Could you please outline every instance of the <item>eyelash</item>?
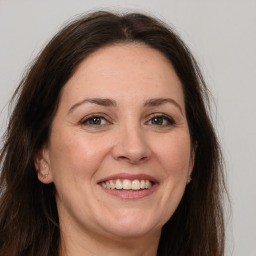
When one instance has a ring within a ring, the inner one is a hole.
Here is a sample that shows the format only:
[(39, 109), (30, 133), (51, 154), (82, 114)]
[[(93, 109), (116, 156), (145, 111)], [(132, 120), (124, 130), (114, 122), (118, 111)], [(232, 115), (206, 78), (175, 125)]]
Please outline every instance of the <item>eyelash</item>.
[(155, 113), (156, 114), (151, 115), (149, 121), (147, 122), (153, 121), (153, 119), (156, 119), (154, 120), (159, 119), (157, 120), (162, 119), (163, 123), (165, 121), (168, 123), (164, 124), (153, 124), (151, 125), (158, 126), (162, 126), (166, 127), (168, 126), (172, 126), (176, 124), (175, 120), (171, 117), (167, 115), (163, 114), (159, 114)]
[[(172, 126), (176, 124), (175, 120), (171, 117), (167, 115), (163, 114), (158, 114), (156, 113), (151, 115), (146, 123), (146, 124), (155, 126), (160, 126), (165, 127)], [(107, 118), (102, 115), (98, 114), (94, 114), (92, 115), (87, 117), (81, 120), (80, 123), (81, 125), (92, 126), (94, 127), (99, 126), (103, 126), (111, 124), (111, 123)], [(158, 118), (158, 121), (161, 120), (162, 124), (155, 124), (151, 123), (151, 125), (150, 122), (155, 121), (157, 121)], [(103, 125), (101, 122), (104, 120), (105, 122)], [(96, 122), (96, 123), (94, 123), (92, 122)], [(167, 123), (163, 124), (165, 122)]]
[[(82, 125), (97, 126), (106, 125), (111, 123), (103, 116), (99, 114), (94, 114), (92, 115), (87, 117), (81, 120), (80, 124)], [(90, 123), (88, 122), (95, 120), (93, 119), (101, 120), (100, 121), (104, 120), (107, 122), (104, 124), (100, 124)]]

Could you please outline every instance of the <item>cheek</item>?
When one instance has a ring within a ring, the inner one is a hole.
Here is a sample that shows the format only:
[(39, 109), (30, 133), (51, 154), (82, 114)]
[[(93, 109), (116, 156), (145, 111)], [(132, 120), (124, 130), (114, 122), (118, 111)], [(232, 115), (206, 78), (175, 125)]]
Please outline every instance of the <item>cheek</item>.
[(78, 132), (77, 134), (66, 134), (65, 135), (60, 134), (53, 139), (51, 144), (55, 146), (51, 148), (50, 155), (51, 168), (55, 181), (60, 176), (69, 179), (71, 176), (79, 178), (85, 178), (94, 174), (106, 155), (109, 150), (110, 145), (108, 141), (104, 140), (102, 137), (86, 136), (82, 133)]
[(190, 168), (191, 160), (191, 146), (189, 134), (185, 133), (183, 134), (173, 134), (164, 140), (160, 143), (155, 144), (154, 151), (164, 170), (166, 176), (172, 176), (173, 178), (180, 179), (187, 177), (187, 174)]

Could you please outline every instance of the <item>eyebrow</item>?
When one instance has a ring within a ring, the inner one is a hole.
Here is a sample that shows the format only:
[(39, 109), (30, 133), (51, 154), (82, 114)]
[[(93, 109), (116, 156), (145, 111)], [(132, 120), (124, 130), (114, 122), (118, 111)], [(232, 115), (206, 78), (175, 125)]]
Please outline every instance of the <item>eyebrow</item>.
[[(114, 100), (107, 98), (88, 98), (84, 99), (71, 106), (71, 107), (68, 112), (69, 115), (75, 108), (76, 108), (86, 103), (90, 103), (102, 106), (109, 107), (113, 107), (117, 106), (116, 100), (115, 102)], [(170, 98), (153, 98), (147, 100), (144, 105), (146, 107), (150, 107), (159, 106), (168, 103), (170, 103), (176, 106), (180, 111), (183, 116), (183, 112), (181, 107), (174, 99)]]
[(73, 105), (72, 106), (69, 110), (68, 113), (70, 113), (76, 108), (86, 103), (90, 103), (102, 106), (109, 107), (113, 107), (117, 105), (115, 101), (107, 98), (87, 98), (80, 101)]
[(182, 108), (174, 99), (170, 98), (152, 98), (154, 99), (150, 99), (145, 102), (144, 106), (151, 107), (158, 106), (162, 105), (166, 103), (170, 103), (176, 106), (180, 111), (183, 116), (183, 112)]

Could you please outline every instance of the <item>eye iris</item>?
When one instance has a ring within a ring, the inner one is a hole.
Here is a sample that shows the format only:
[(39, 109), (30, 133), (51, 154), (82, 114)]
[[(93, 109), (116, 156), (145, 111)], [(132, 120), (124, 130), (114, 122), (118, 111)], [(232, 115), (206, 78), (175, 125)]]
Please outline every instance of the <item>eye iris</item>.
[(101, 122), (101, 118), (99, 117), (94, 117), (89, 120), (89, 124), (95, 125), (99, 125)]
[(154, 117), (152, 121), (153, 124), (158, 125), (162, 125), (164, 120), (163, 119), (162, 117)]

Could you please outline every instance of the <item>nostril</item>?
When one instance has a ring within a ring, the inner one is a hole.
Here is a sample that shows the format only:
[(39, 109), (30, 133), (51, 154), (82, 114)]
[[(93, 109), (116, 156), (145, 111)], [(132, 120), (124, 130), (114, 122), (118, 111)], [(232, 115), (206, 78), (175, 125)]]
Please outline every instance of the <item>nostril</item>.
[(121, 160), (129, 162), (133, 164), (134, 164), (146, 161), (146, 160), (149, 158), (145, 156), (141, 157), (137, 157), (137, 158), (133, 156), (133, 157), (120, 156), (116, 159), (119, 160)]
[(118, 137), (118, 141), (115, 142), (117, 143), (113, 146), (112, 153), (113, 157), (117, 160), (123, 160), (129, 162), (133, 164), (143, 161), (145, 161), (150, 157), (151, 153), (150, 147), (149, 147), (144, 139), (140, 136), (135, 133), (131, 134), (131, 130), (129, 134), (126, 133), (126, 136)]
[(119, 156), (118, 159), (126, 160), (130, 160), (126, 157), (124, 156)]

